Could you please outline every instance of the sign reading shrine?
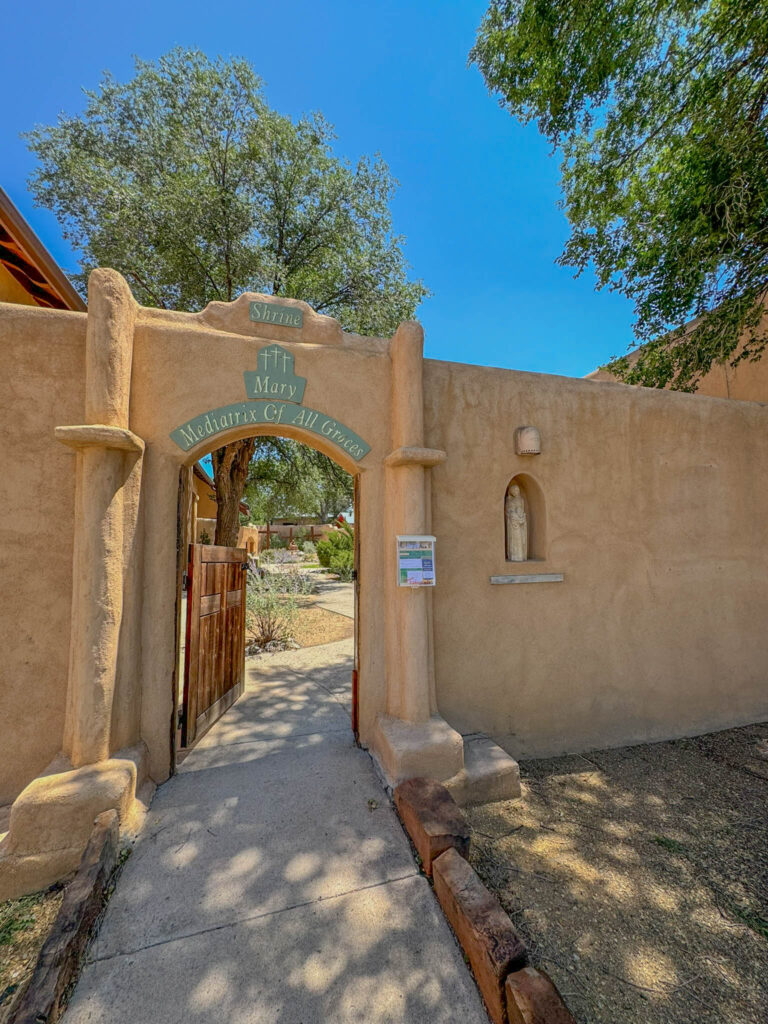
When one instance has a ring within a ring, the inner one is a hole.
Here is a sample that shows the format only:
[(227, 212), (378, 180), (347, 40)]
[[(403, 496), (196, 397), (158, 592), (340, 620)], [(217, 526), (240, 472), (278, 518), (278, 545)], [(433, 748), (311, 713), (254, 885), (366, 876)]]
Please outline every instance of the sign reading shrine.
[(244, 372), (247, 400), (210, 410), (188, 421), (171, 432), (170, 437), (182, 450), (187, 451), (211, 438), (232, 428), (263, 425), (294, 427), (302, 428), (335, 445), (355, 461), (361, 460), (370, 450), (370, 446), (352, 430), (320, 411), (300, 405), (304, 395), (306, 379), (294, 375), (294, 356), (277, 344), (260, 349), (257, 359), (258, 370)]
[(303, 311), (294, 307), (256, 301), (252, 301), (249, 305), (249, 317), (251, 321), (299, 328), (303, 327)]

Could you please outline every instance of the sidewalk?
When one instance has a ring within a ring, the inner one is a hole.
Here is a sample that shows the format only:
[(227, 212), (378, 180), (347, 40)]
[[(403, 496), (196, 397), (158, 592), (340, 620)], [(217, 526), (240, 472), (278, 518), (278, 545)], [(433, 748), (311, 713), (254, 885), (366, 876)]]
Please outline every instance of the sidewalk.
[(159, 789), (136, 847), (125, 867), (65, 1018), (66, 1024), (139, 1024), (226, 1021), (230, 1024), (383, 1024), (389, 1022), (487, 1024), (485, 1011), (457, 946), (425, 879), (417, 873), (407, 842), (365, 752), (354, 747), (348, 713), (352, 642), (342, 642), (248, 661), (247, 691), (182, 763), (178, 775)]

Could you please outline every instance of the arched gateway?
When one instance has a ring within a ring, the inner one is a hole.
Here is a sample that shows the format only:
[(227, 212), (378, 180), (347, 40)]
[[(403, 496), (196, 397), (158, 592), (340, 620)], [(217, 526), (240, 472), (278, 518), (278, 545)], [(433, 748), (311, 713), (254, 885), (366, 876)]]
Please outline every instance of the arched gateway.
[(760, 468), (768, 461), (768, 407), (422, 358), (422, 328), (403, 323), (391, 339), (356, 337), (299, 301), (250, 295), (191, 314), (140, 308), (118, 273), (99, 269), (90, 276), (88, 314), (0, 305), (0, 428), (7, 453), (17, 453), (7, 472), (1, 536), (5, 600), (0, 617), (3, 683), (0, 692), (0, 804), (11, 804), (10, 830), (0, 846), (0, 899), (47, 885), (76, 866), (96, 814), (110, 807), (129, 820), (137, 791), (167, 779), (173, 768), (177, 625), (184, 547), (179, 479), (200, 456), (223, 443), (255, 433), (286, 435), (316, 446), (356, 476), (359, 499), (359, 736), (391, 783), (418, 774), (446, 780), (458, 798), (498, 798), (518, 791), (514, 754), (543, 755), (676, 736), (759, 720), (768, 712), (764, 682), (768, 651), (768, 526)]

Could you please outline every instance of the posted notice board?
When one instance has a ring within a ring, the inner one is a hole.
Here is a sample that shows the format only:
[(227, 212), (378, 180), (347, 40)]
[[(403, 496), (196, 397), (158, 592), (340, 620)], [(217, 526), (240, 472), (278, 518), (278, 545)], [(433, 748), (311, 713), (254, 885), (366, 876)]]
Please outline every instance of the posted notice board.
[(398, 587), (419, 587), (435, 585), (435, 537), (422, 535), (397, 536)]

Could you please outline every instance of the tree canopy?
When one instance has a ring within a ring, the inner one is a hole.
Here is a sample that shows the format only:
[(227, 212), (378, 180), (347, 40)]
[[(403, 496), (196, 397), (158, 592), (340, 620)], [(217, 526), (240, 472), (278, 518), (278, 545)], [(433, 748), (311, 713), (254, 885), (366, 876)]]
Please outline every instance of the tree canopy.
[(278, 518), (308, 516), (326, 522), (351, 508), (353, 501), (353, 478), (336, 463), (320, 452), (308, 446), (286, 438), (261, 437), (256, 439), (256, 449), (248, 470), (245, 492), (253, 522), (262, 523)]
[(98, 90), (88, 92), (84, 111), (27, 133), (28, 144), (40, 162), (29, 182), (36, 201), (56, 213), (66, 237), (81, 254), (80, 287), (93, 267), (108, 265), (124, 274), (142, 304), (197, 311), (213, 300), (230, 301), (245, 290), (302, 298), (318, 310), (337, 317), (345, 329), (368, 333), (388, 333), (413, 313), (426, 292), (421, 282), (409, 280), (402, 237), (393, 233), (389, 204), (397, 185), (382, 157), (362, 158), (354, 166), (334, 155), (332, 126), (318, 113), (294, 121), (268, 108), (260, 80), (246, 60), (210, 60), (200, 51), (176, 49), (154, 62), (137, 61), (133, 79), (120, 84), (107, 72)]
[(768, 339), (766, 324), (761, 318), (768, 280), (768, 8), (752, 0), (493, 0), (483, 19), (471, 57), (505, 107), (524, 123), (535, 121), (542, 133), (563, 152), (562, 203), (573, 229), (559, 262), (581, 271), (594, 266), (598, 285), (622, 292), (634, 301), (636, 341), (643, 344), (636, 361), (619, 360), (610, 367), (630, 382), (692, 390), (714, 361), (760, 358)]
[[(410, 279), (401, 236), (394, 233), (389, 205), (397, 185), (382, 157), (362, 158), (353, 165), (333, 154), (333, 127), (317, 112), (292, 121), (267, 105), (259, 77), (245, 59), (209, 59), (201, 51), (176, 49), (154, 63), (137, 60), (133, 79), (120, 84), (107, 72), (97, 90), (87, 92), (83, 113), (61, 116), (55, 125), (36, 127), (26, 138), (39, 163), (29, 182), (37, 202), (55, 212), (66, 237), (80, 253), (79, 286), (84, 293), (88, 274), (95, 266), (109, 266), (123, 273), (141, 304), (196, 312), (213, 300), (230, 301), (245, 290), (301, 298), (317, 310), (338, 318), (344, 329), (369, 334), (390, 335), (401, 320), (412, 318), (426, 290), (421, 281)], [(231, 545), (237, 540), (238, 507), (255, 441), (246, 438), (212, 453), (218, 507), (216, 543)]]

